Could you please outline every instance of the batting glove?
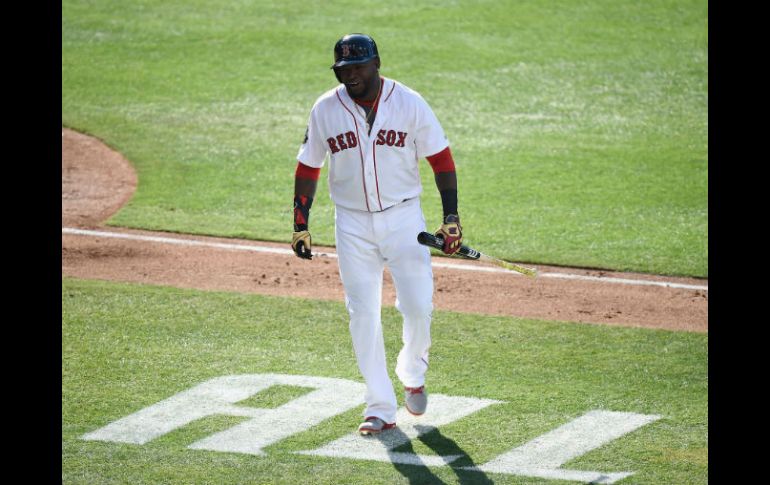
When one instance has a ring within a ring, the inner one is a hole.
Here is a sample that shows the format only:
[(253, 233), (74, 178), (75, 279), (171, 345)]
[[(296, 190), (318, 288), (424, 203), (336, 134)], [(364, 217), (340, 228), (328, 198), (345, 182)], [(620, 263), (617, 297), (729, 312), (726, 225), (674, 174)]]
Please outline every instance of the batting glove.
[(293, 232), (292, 243), (292, 248), (297, 256), (304, 259), (312, 259), (311, 246), (311, 236), (308, 230), (305, 230), (297, 232)]
[(444, 245), (442, 249), (443, 253), (451, 255), (458, 251), (462, 242), (462, 229), (460, 223), (459, 216), (455, 214), (448, 214), (444, 219), (443, 223), (434, 234), (444, 239)]

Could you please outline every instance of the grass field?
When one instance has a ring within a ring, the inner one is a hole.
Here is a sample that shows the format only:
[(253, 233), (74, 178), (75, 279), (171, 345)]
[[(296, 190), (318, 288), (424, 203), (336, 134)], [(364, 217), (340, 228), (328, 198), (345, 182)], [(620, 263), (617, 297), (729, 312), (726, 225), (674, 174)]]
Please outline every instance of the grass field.
[[(365, 31), (379, 42), (383, 75), (400, 80), (425, 95), (444, 126), (456, 157), (460, 189), (460, 210), (468, 243), (510, 260), (705, 277), (708, 273), (708, 84), (707, 1), (495, 1), (365, 2), (163, 1), (65, 1), (62, 5), (62, 124), (97, 136), (132, 160), (140, 174), (137, 195), (110, 223), (121, 226), (279, 241), (289, 241), (295, 158), (313, 100), (336, 83), (330, 70), (332, 45), (343, 33)], [(316, 244), (333, 244), (333, 208), (323, 183), (312, 211), (311, 230)], [(440, 203), (427, 162), (422, 165), (425, 210), (429, 226), (439, 225)]]
[[(295, 158), (314, 99), (336, 83), (329, 68), (333, 43), (346, 32), (367, 32), (378, 41), (384, 74), (422, 92), (439, 117), (450, 140), (458, 168), (460, 209), (467, 243), (509, 260), (702, 277), (708, 277), (708, 4), (704, 1), (649, 0), (545, 1), (308, 2), (139, 0), (130, 2), (65, 0), (62, 4), (62, 125), (97, 136), (129, 158), (139, 173), (139, 187), (133, 199), (108, 222), (116, 226), (289, 242)], [(190, 444), (243, 422), (246, 417), (207, 416), (141, 445), (85, 440), (82, 436), (217, 377), (247, 374), (280, 374), (359, 381), (343, 303), (178, 289), (62, 278), (62, 482), (68, 484), (217, 484), (572, 483), (522, 475), (464, 470), (461, 466), (480, 465), (595, 410), (654, 415), (660, 418), (563, 464), (569, 470), (634, 473), (623, 484), (703, 484), (708, 482), (708, 335), (440, 312), (434, 312), (429, 392), (502, 402), (440, 427), (440, 434), (413, 440), (406, 451), (447, 454), (460, 448), (462, 456), (453, 466), (418, 466), (297, 454), (345, 437), (358, 424), (363, 404), (267, 446), (263, 455), (190, 449)], [(309, 222), (315, 244), (333, 245), (333, 207), (322, 182)], [(276, 385), (240, 403), (253, 408), (277, 408), (305, 396), (308, 388)], [(422, 164), (423, 205), (429, 226), (439, 225), (440, 202), (427, 161)], [(395, 308), (384, 308), (383, 323), (391, 369), (400, 343), (400, 318)]]
[[(349, 340), (346, 311), (340, 303), (64, 279), (62, 286), (62, 462), (63, 484), (302, 483), (344, 484), (445, 483), (571, 483), (495, 473), (482, 474), (449, 467), (398, 466), (370, 461), (297, 455), (295, 451), (315, 448), (353, 431), (360, 418), (363, 405), (268, 447), (264, 456), (194, 450), (186, 447), (199, 439), (237, 424), (242, 418), (212, 415), (142, 445), (81, 440), (82, 435), (214, 377), (239, 374), (281, 373), (360, 380)], [(441, 433), (465, 453), (462, 464), (485, 462), (593, 409), (661, 415), (661, 419), (565, 464), (568, 469), (635, 472), (623, 484), (683, 484), (708, 483), (708, 335), (435, 312), (429, 384), (431, 392), (504, 401), (441, 428)], [(387, 351), (392, 361), (400, 345), (400, 315), (391, 307), (383, 315)], [(281, 388), (256, 396), (248, 405), (270, 408), (297, 397), (303, 389)], [(429, 453), (428, 444), (414, 440), (414, 452)]]

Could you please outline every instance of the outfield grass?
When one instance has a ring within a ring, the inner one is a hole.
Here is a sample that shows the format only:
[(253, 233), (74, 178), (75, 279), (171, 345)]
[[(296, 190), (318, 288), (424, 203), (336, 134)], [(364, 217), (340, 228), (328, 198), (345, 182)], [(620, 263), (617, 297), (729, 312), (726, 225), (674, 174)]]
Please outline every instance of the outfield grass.
[[(313, 449), (353, 431), (363, 406), (318, 424), (313, 430), (293, 436), (268, 447), (264, 456), (187, 449), (192, 442), (236, 424), (241, 418), (218, 416), (202, 419), (141, 446), (82, 440), (80, 436), (214, 377), (237, 374), (282, 373), (360, 380), (349, 338), (346, 312), (342, 303), (68, 279), (62, 280), (62, 482), (67, 484), (312, 483), (417, 483), (437, 477), (445, 483), (480, 483), (481, 475), (447, 467), (424, 468), (365, 461), (296, 455), (293, 451)], [(435, 393), (506, 401), (439, 429), (467, 454), (465, 463), (481, 464), (593, 409), (662, 415), (662, 419), (567, 463), (568, 469), (636, 472), (622, 483), (647, 484), (707, 484), (708, 464), (708, 335), (702, 334), (435, 312), (428, 388)], [(385, 340), (391, 368), (400, 345), (400, 318), (394, 308), (384, 309)], [(256, 396), (243, 405), (271, 407), (297, 397), (304, 390), (283, 385)], [(572, 483), (488, 473), (487, 478), (501, 484)], [(415, 440), (413, 448), (416, 453), (429, 453), (426, 444)]]
[[(149, 229), (284, 241), (289, 240), (295, 158), (313, 100), (336, 83), (329, 67), (333, 43), (344, 33), (363, 30), (378, 40), (384, 73), (420, 91), (432, 105), (450, 139), (458, 169), (461, 214), (468, 243), (510, 260), (697, 276), (708, 276), (707, 150), (708, 74), (708, 10), (706, 1), (657, 1), (603, 0), (576, 2), (543, 0), (519, 2), (349, 2), (179, 1), (93, 2), (66, 0), (62, 5), (62, 124), (101, 138), (132, 161), (140, 174), (137, 195), (109, 224)], [(322, 183), (310, 218), (315, 243), (333, 244), (333, 207)], [(424, 206), (429, 226), (439, 225), (440, 204), (427, 163), (423, 163)]]

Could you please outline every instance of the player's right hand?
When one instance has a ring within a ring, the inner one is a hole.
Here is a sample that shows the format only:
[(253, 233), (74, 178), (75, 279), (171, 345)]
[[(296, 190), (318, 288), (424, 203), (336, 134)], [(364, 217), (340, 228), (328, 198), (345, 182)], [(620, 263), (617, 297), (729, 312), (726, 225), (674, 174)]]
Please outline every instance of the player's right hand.
[(292, 248), (297, 256), (304, 259), (312, 259), (311, 246), (311, 236), (308, 230), (293, 232), (292, 241)]

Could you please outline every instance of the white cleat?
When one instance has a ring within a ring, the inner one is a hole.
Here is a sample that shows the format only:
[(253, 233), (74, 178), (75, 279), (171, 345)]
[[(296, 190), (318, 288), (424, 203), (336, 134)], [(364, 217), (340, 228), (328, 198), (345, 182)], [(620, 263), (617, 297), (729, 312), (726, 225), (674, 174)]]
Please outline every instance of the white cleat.
[(371, 435), (379, 433), (385, 430), (395, 428), (396, 423), (387, 423), (381, 419), (377, 417), (367, 417), (363, 423), (358, 427), (358, 430), (361, 435)]
[(406, 409), (413, 415), (418, 416), (425, 413), (427, 406), (427, 394), (425, 390), (425, 386), (421, 386), (416, 388), (405, 387), (405, 401)]

